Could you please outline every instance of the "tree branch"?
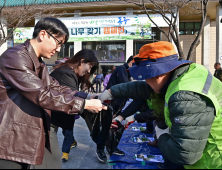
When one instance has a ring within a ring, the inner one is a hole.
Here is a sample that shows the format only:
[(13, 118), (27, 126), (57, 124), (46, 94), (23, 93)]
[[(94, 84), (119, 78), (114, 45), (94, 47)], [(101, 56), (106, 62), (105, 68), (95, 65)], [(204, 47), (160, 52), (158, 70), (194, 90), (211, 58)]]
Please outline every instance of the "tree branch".
[[(6, 8), (6, 1), (8, 0), (4, 0), (4, 4), (0, 9), (0, 14), (1, 18), (2, 18), (3, 15), (6, 18), (7, 22), (8, 23), (2, 23), (5, 22), (1, 19), (0, 22), (0, 28), (2, 32), (3, 36), (3, 38), (4, 39), (0, 40), (0, 47), (2, 44), (2, 42), (4, 42), (11, 37), (11, 36), (16, 28), (21, 26), (21, 25), (26, 23), (31, 20), (36, 18), (34, 17), (37, 15), (41, 15), (45, 13), (53, 14), (53, 9), (50, 8), (50, 5), (44, 5), (46, 6), (39, 5), (38, 6), (36, 2), (39, 0), (29, 0), (28, 3), (27, 3), (22, 6), (16, 7)], [(9, 28), (13, 28), (8, 32), (7, 36), (4, 28), (6, 25), (8, 29)], [(42, 2), (46, 1), (47, 0), (42, 0)]]
[[(162, 33), (167, 37), (168, 41), (170, 41), (169, 35), (165, 34), (167, 33), (161, 29), (152, 19), (149, 15), (149, 14), (145, 5), (145, 3), (142, 4), (144, 5), (139, 4), (140, 8), (142, 5), (142, 7), (149, 19)], [(150, 8), (147, 8), (150, 10), (154, 12), (156, 12), (160, 14), (160, 12), (156, 10), (154, 10)], [(129, 3), (138, 4), (134, 2), (130, 2), (126, 0), (124, 0), (125, 2)]]
[(6, 2), (6, 0), (4, 0), (4, 3), (0, 10), (0, 13), (2, 11), (5, 6)]
[(152, 19), (149, 15), (149, 13), (148, 13), (146, 8), (144, 4), (144, 8), (147, 15), (151, 22), (164, 34), (167, 38), (170, 43), (170, 40), (169, 35), (165, 34), (167, 33), (161, 29)]
[[(5, 31), (2, 24), (2, 21), (0, 23), (1, 30), (3, 35), (2, 39), (5, 39)], [(3, 20), (1, 18), (0, 19)]]
[[(145, 0), (142, 0), (140, 4), (134, 2), (130, 2), (126, 0), (124, 1), (126, 2), (134, 4), (135, 4), (143, 9), (151, 22), (167, 37), (168, 41), (170, 41), (170, 37), (171, 37), (177, 48), (180, 58), (184, 58), (184, 55), (180, 41), (180, 37), (178, 27), (176, 23), (177, 23), (177, 18), (180, 10), (185, 7), (188, 3), (189, 3), (193, 0), (179, 0), (174, 2), (170, 2), (167, 0), (161, 0), (163, 1), (157, 0), (149, 0), (149, 1), (152, 5), (153, 3), (154, 9), (146, 7), (144, 1)], [(192, 54), (194, 49), (196, 48), (203, 30), (204, 25), (205, 23), (207, 12), (207, 8), (208, 0), (203, 0), (201, 1), (202, 7), (201, 5), (202, 23), (197, 36), (191, 46), (187, 58), (189, 60)], [(161, 15), (164, 21), (168, 24), (169, 28), (168, 33), (167, 33), (155, 23), (149, 15), (149, 14), (148, 10), (152, 10), (151, 11)], [(192, 5), (195, 3), (191, 3), (191, 8), (189, 9), (193, 9), (195, 14), (192, 15), (198, 15), (200, 14), (200, 10), (197, 5)], [(190, 15), (191, 11), (192, 10), (190, 10), (184, 14), (186, 14)], [(168, 12), (171, 16), (170, 18), (166, 17)]]
[(197, 44), (200, 38), (200, 37), (202, 34), (206, 19), (207, 15), (207, 10), (208, 0), (205, 1), (207, 2), (203, 2), (203, 0), (201, 1), (202, 15), (202, 22), (197, 36), (191, 46), (189, 50), (188, 57), (187, 55), (187, 60), (190, 60), (191, 57), (198, 44)]

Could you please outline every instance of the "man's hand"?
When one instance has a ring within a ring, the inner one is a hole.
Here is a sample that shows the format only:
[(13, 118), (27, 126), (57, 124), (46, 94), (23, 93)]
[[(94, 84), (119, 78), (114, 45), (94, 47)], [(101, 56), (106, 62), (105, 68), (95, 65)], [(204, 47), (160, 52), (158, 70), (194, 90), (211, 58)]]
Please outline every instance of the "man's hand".
[(85, 100), (85, 105), (84, 109), (85, 109), (93, 113), (98, 113), (102, 110), (107, 110), (107, 107), (103, 105), (101, 101), (97, 99), (92, 99), (90, 100)]
[(135, 122), (135, 118), (133, 114), (132, 116), (126, 118), (124, 123), (124, 127), (127, 128), (128, 128), (129, 125)]
[(109, 128), (118, 128), (117, 123), (118, 120), (120, 123), (122, 122), (124, 118), (121, 116), (117, 116), (119, 117), (114, 118), (112, 121), (111, 127)]
[(102, 101), (102, 102), (106, 100), (112, 100), (113, 99), (110, 88), (109, 90), (105, 90), (103, 93), (98, 96), (100, 98), (98, 99)]
[(163, 130), (161, 129), (156, 125), (155, 127), (156, 135), (157, 139), (159, 139), (159, 137), (163, 134), (167, 134), (165, 133), (169, 134), (169, 126), (168, 128)]

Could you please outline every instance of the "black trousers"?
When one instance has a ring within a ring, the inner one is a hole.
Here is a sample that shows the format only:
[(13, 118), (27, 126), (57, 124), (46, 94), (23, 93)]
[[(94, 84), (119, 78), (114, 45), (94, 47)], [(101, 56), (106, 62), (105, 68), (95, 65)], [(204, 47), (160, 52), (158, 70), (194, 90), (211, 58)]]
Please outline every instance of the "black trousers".
[[(101, 93), (101, 88), (102, 80), (100, 79), (95, 79), (96, 87), (96, 93), (99, 93), (97, 92)], [(98, 92), (98, 88), (99, 86), (99, 90)]]
[(88, 92), (91, 92), (96, 93), (96, 92), (93, 86), (94, 86), (95, 82), (95, 79), (93, 79), (91, 86), (92, 87), (90, 87)]
[(97, 114), (89, 112), (90, 111), (85, 110), (82, 114), (81, 116), (85, 121), (90, 131), (90, 135), (92, 139), (97, 145), (97, 149), (99, 150), (103, 150), (105, 147), (106, 140), (108, 136), (110, 128), (112, 121), (112, 112), (109, 108), (108, 110), (104, 110)]
[(62, 134), (63, 132), (64, 138), (62, 148), (62, 152), (69, 153), (70, 151), (71, 145), (75, 142), (74, 131), (73, 133), (74, 129), (72, 130), (70, 130), (62, 129)]

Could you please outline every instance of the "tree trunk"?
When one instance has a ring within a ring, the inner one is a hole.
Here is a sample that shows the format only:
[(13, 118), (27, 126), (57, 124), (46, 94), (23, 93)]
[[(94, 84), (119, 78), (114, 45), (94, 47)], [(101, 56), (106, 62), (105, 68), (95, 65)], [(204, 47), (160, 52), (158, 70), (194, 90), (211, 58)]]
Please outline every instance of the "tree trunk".
[(192, 44), (189, 51), (187, 58), (187, 60), (190, 60), (193, 53), (196, 48), (199, 44), (200, 42), (200, 38), (202, 34), (206, 19), (207, 14), (207, 10), (208, 0), (205, 2), (206, 1), (202, 2), (204, 1), (201, 2), (202, 8), (201, 6), (202, 10), (202, 21), (201, 26), (199, 30), (199, 32), (196, 38)]

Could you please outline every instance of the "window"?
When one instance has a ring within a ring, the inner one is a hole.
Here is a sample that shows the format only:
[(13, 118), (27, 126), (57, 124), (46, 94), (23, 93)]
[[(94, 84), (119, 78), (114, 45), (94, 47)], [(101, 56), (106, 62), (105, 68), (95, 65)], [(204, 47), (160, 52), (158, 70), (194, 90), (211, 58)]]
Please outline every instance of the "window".
[(179, 30), (180, 28), (179, 34), (182, 35), (191, 35), (198, 34), (201, 24), (201, 22), (180, 22), (179, 25)]
[(139, 52), (142, 46), (143, 46), (150, 43), (156, 42), (157, 41), (145, 40), (134, 40), (134, 48), (133, 55), (135, 55), (139, 54)]
[(93, 51), (94, 51), (96, 56), (100, 63), (101, 62), (105, 62), (103, 63), (112, 62), (125, 62), (126, 60), (126, 41), (89, 41), (85, 42), (82, 42), (82, 48), (85, 49), (89, 49)]
[(58, 54), (58, 58), (56, 59), (60, 60), (66, 57), (73, 57), (74, 55), (74, 43), (72, 42), (67, 42), (63, 48), (61, 48), (60, 52)]
[(161, 34), (160, 30), (156, 27), (152, 27), (152, 39), (146, 39), (134, 40), (134, 50), (133, 55), (135, 55), (139, 54), (139, 51), (142, 46), (147, 44), (159, 41), (161, 38)]

